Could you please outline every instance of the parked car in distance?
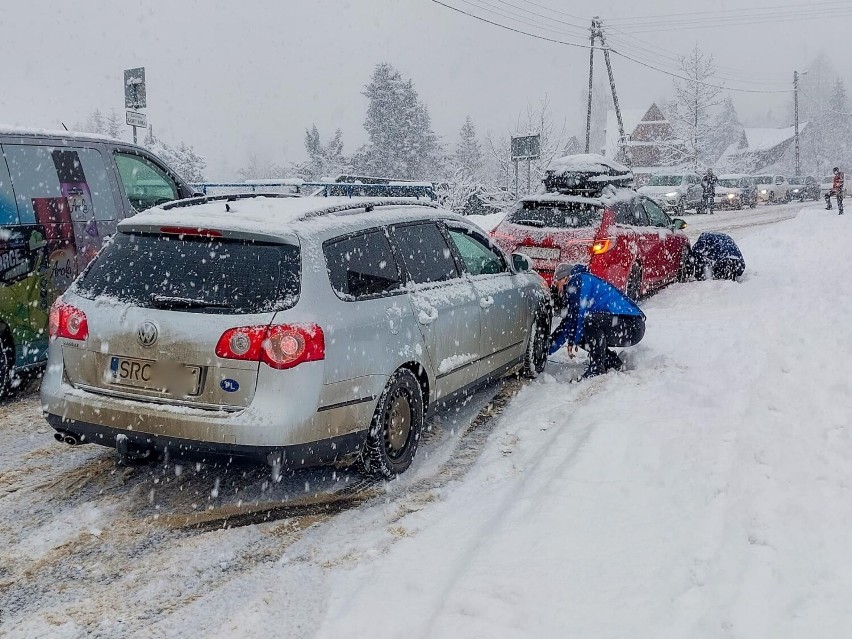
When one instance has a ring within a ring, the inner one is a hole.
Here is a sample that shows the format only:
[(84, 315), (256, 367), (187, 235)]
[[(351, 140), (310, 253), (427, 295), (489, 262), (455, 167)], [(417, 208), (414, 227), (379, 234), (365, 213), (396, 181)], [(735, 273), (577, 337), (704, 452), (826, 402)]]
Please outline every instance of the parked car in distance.
[[(833, 184), (834, 176), (830, 175), (822, 178), (819, 185), (820, 191), (820, 195), (823, 197), (829, 192), (833, 189)], [(848, 186), (844, 186), (844, 197), (848, 196)]]
[(116, 447), (124, 456), (146, 458), (166, 449), (171, 457), (225, 455), (287, 467), (360, 462), (367, 472), (390, 478), (408, 469), (417, 448), (426, 414), (472, 392), (479, 384), (517, 370), (533, 377), (544, 368), (551, 319), (550, 292), (525, 255), (506, 256), (478, 227), (451, 213), (409, 200), (340, 198), (245, 198), (181, 203), (148, 211), (119, 224), (114, 238), (51, 310), (49, 364), (40, 391), (46, 417), (60, 441)]
[[(687, 236), (680, 230), (687, 225), (679, 218), (671, 219), (655, 201), (628, 188), (613, 186), (600, 177), (590, 179), (576, 187), (568, 187), (524, 198), (518, 204), (492, 232), (492, 237), (508, 253), (525, 253), (532, 259), (534, 267), (550, 283), (556, 265), (566, 262), (587, 265), (592, 273), (610, 282), (635, 299), (686, 276), (690, 245)], [(602, 162), (610, 162), (599, 156)]]
[(755, 208), (757, 201), (757, 189), (754, 183), (754, 179), (748, 176), (740, 174), (728, 174), (719, 176), (715, 199), (715, 204), (717, 208), (741, 209), (747, 206), (751, 208)]
[(820, 196), (820, 186), (815, 177), (811, 176), (793, 176), (788, 178), (790, 189), (790, 195), (791, 199), (797, 199), (803, 202), (806, 200), (818, 200)]
[(757, 189), (757, 196), (758, 202), (773, 203), (782, 203), (790, 201), (790, 188), (786, 177), (779, 175), (761, 175), (754, 178)]
[(645, 186), (639, 187), (638, 192), (652, 199), (666, 211), (673, 212), (677, 215), (683, 215), (686, 210), (700, 207), (703, 193), (701, 185), (701, 179), (699, 175), (694, 173), (674, 174), (659, 174), (651, 175)]
[(48, 310), (54, 299), (65, 290), (101, 247), (104, 238), (114, 233), (118, 222), (152, 206), (193, 195), (193, 190), (161, 160), (143, 148), (108, 138), (74, 133), (0, 128), (0, 342), (0, 398), (4, 395), (24, 372), (42, 367), (46, 363), (48, 344)]

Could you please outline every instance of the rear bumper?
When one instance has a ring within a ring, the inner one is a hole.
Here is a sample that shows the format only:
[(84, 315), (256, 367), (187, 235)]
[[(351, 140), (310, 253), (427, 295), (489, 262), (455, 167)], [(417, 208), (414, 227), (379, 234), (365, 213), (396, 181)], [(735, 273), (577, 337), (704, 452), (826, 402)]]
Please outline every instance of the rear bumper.
[(110, 427), (77, 420), (66, 419), (58, 415), (46, 413), (45, 418), (54, 430), (76, 434), (82, 443), (91, 443), (116, 448), (118, 436), (124, 437), (128, 443), (140, 448), (153, 449), (166, 454), (171, 458), (184, 458), (196, 460), (235, 460), (247, 463), (280, 464), (287, 469), (330, 464), (346, 460), (358, 454), (366, 441), (367, 431), (354, 432), (339, 436), (310, 443), (286, 446), (256, 446), (196, 441), (161, 435), (157, 435)]

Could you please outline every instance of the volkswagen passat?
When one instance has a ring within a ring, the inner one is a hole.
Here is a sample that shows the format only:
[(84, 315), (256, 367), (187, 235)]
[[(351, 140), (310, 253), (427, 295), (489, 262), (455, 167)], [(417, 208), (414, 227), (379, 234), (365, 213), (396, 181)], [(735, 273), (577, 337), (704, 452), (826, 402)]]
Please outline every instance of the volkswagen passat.
[(98, 443), (137, 458), (166, 450), (172, 455), (247, 457), (286, 467), (359, 461), (366, 470), (389, 478), (406, 470), (415, 454), (426, 414), (500, 375), (519, 370), (533, 376), (543, 370), (550, 317), (549, 292), (525, 255), (507, 256), (477, 228), (458, 216), (412, 200), (369, 200), (325, 198), (281, 199), (257, 197), (227, 201), (214, 199), (154, 209), (119, 223), (115, 237), (50, 311), (50, 359), (41, 392), (44, 411), (58, 438), (68, 443)]

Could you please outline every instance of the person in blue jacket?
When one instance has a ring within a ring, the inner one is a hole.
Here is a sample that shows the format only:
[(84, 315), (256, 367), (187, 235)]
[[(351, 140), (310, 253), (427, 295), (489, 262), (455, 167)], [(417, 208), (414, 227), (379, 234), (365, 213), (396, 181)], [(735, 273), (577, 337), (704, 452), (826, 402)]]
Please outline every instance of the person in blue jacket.
[(725, 233), (702, 233), (696, 242), (692, 245), (690, 257), (696, 279), (701, 280), (709, 278), (734, 280), (743, 275), (746, 266), (742, 253), (732, 238)]
[(622, 368), (623, 362), (610, 347), (623, 347), (635, 345), (641, 341), (645, 332), (645, 315), (631, 299), (611, 284), (589, 273), (585, 266), (560, 264), (555, 271), (553, 280), (558, 299), (562, 300), (562, 321), (551, 336), (550, 354), (555, 353), (565, 345), (582, 348), (589, 353), (589, 366), (581, 378), (587, 378)]

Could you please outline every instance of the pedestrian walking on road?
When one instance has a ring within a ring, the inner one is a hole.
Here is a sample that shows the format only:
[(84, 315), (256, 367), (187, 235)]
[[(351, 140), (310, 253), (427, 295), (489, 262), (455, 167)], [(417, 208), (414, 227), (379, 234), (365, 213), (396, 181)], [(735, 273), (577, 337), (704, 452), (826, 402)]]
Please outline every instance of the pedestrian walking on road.
[(832, 210), (831, 201), (831, 197), (833, 194), (836, 198), (839, 215), (843, 215), (843, 202), (845, 186), (845, 175), (838, 167), (834, 167), (833, 170), (834, 176), (832, 185), (832, 189), (825, 194), (826, 210)]
[(587, 378), (623, 368), (623, 361), (610, 347), (623, 347), (632, 346), (640, 342), (645, 332), (645, 315), (629, 297), (607, 282), (589, 273), (585, 266), (560, 264), (554, 274), (554, 286), (562, 303), (562, 320), (552, 336), (552, 342), (549, 353), (553, 354), (567, 344), (570, 350), (578, 346), (589, 353), (589, 365), (582, 378)]
[(718, 180), (718, 179), (710, 167), (702, 178), (703, 202), (703, 207), (705, 213), (714, 214), (715, 198), (715, 190)]

